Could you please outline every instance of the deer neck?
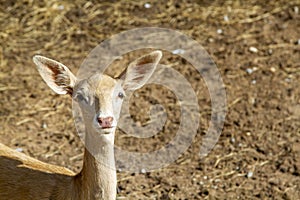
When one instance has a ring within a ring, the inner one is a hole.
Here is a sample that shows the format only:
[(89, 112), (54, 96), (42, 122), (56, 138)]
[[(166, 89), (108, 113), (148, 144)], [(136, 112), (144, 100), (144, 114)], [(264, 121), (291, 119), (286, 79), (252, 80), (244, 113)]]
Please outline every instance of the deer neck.
[(115, 166), (114, 153), (114, 129), (111, 133), (107, 134), (95, 133), (91, 131), (86, 131), (85, 148), (83, 167), (82, 170), (78, 176), (79, 182), (81, 189), (80, 193), (82, 194), (82, 199), (99, 199), (112, 200), (116, 199), (116, 192), (117, 182)]

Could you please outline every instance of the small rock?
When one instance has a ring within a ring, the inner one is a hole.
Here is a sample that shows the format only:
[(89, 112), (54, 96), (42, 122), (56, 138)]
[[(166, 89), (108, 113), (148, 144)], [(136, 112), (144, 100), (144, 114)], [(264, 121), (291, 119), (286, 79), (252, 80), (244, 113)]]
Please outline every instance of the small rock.
[(253, 69), (249, 68), (247, 68), (246, 71), (248, 74), (252, 74), (253, 73)]
[(270, 70), (271, 72), (275, 73), (276, 69), (273, 67), (271, 67)]
[(64, 10), (64, 5), (60, 5), (56, 8), (59, 10)]
[(270, 156), (273, 156), (273, 153), (271, 152), (267, 154)]
[(298, 39), (297, 44), (300, 45), (300, 39)]
[(251, 171), (250, 170), (247, 174), (247, 178), (252, 178), (253, 176), (253, 172)]
[(254, 97), (250, 97), (250, 102), (253, 106), (256, 102), (256, 99)]
[(146, 173), (146, 169), (141, 169), (141, 173), (144, 174)]
[(285, 82), (290, 83), (291, 82), (291, 78), (285, 78)]
[(235, 141), (236, 141), (234, 137), (233, 136), (230, 140), (231, 143), (235, 143)]
[(217, 29), (217, 33), (220, 34), (224, 33), (223, 32), (223, 30), (221, 29)]
[(294, 8), (294, 11), (297, 15), (299, 13), (299, 9), (296, 5)]
[(251, 82), (252, 84), (256, 84), (256, 80), (252, 80)]
[(151, 4), (150, 3), (146, 3), (145, 2), (144, 7), (148, 9), (151, 8)]
[(181, 49), (176, 49), (171, 52), (174, 54), (184, 54), (185, 52), (185, 50)]
[(224, 21), (227, 21), (225, 22), (229, 21), (229, 19), (227, 15), (224, 16)]
[(206, 180), (209, 178), (206, 176), (202, 177)]
[(272, 55), (273, 51), (272, 49), (269, 49), (268, 52), (269, 55)]
[(250, 48), (249, 46), (249, 51), (253, 53), (257, 53), (258, 51), (259, 50), (255, 47), (251, 46)]
[(42, 126), (43, 129), (46, 129), (47, 128), (47, 124), (45, 123), (43, 123)]
[(218, 189), (218, 186), (217, 185), (213, 185), (212, 188), (214, 189)]
[(15, 150), (19, 152), (23, 152), (23, 148), (16, 148)]

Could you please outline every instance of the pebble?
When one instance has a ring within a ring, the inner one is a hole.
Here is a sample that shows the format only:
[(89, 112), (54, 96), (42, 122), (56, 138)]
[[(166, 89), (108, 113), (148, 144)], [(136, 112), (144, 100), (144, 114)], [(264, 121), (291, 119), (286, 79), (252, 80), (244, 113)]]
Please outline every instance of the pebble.
[(218, 189), (218, 186), (217, 185), (213, 185), (212, 188), (214, 189)]
[(146, 173), (146, 169), (141, 169), (141, 173), (144, 174)]
[(249, 46), (249, 51), (253, 53), (257, 53), (258, 51), (259, 50), (255, 47), (251, 46), (250, 48)]
[(233, 137), (230, 139), (231, 143), (235, 143), (235, 141), (236, 141), (234, 137)]
[(16, 148), (15, 150), (18, 152), (23, 152), (23, 148)]
[(223, 32), (223, 30), (221, 29), (217, 29), (217, 33), (220, 34), (224, 33)]
[(252, 84), (256, 84), (256, 80), (252, 80), (251, 82)]
[(172, 51), (172, 54), (184, 54), (185, 52), (185, 50), (181, 49), (176, 49)]
[(274, 73), (276, 70), (273, 66), (272, 68), (271, 66), (270, 71)]
[(45, 123), (43, 123), (42, 126), (43, 129), (46, 129), (47, 128), (47, 124)]
[(291, 82), (291, 78), (285, 78), (285, 82), (291, 83), (289, 82)]
[(294, 11), (297, 15), (299, 13), (299, 9), (298, 6), (296, 6), (294, 7)]
[(300, 45), (300, 39), (298, 39), (297, 44)]
[(249, 68), (247, 68), (246, 71), (248, 74), (252, 74), (253, 73), (253, 69)]
[(251, 171), (250, 170), (247, 174), (247, 178), (252, 178), (253, 176), (253, 172)]
[(64, 10), (64, 5), (60, 5), (56, 8), (59, 10)]
[(227, 15), (224, 16), (224, 21), (227, 21), (225, 22), (229, 21), (229, 19)]
[(250, 97), (250, 102), (253, 106), (255, 104), (256, 100), (254, 97)]
[(146, 3), (145, 2), (144, 7), (148, 9), (151, 8), (151, 4), (150, 3)]
[(272, 55), (273, 51), (272, 49), (269, 49), (268, 52), (269, 55)]

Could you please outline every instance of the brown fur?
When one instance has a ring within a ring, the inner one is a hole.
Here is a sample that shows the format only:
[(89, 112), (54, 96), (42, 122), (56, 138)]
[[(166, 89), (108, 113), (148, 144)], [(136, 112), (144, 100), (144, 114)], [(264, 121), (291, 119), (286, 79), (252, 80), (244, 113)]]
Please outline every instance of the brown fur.
[[(19, 200), (52, 199), (75, 199), (75, 197), (72, 197), (72, 191), (74, 186), (72, 177), (75, 175), (73, 172), (65, 168), (45, 163), (42, 162), (25, 155), (25, 154), (15, 151), (4, 145), (0, 143), (0, 200), (7, 200), (9, 199), (14, 200)], [(63, 188), (64, 192), (59, 191)]]

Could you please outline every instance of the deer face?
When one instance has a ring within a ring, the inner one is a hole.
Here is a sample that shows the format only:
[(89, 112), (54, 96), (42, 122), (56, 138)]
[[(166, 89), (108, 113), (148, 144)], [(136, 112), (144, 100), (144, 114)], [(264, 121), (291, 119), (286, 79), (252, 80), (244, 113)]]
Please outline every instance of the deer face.
[(59, 94), (70, 94), (79, 105), (81, 109), (86, 127), (100, 133), (110, 133), (114, 131), (117, 125), (121, 109), (122, 103), (126, 93), (141, 88), (151, 76), (163, 54), (159, 51), (155, 51), (139, 58), (132, 62), (121, 74), (117, 79), (111, 77), (100, 73), (95, 74), (88, 78), (83, 80), (78, 80), (66, 66), (56, 61), (40, 56), (35, 56), (33, 60), (37, 66), (39, 72), (43, 79), (52, 90)]
[(114, 79), (106, 75), (100, 74), (96, 74), (85, 80), (80, 81), (75, 87), (73, 93), (73, 99), (78, 102), (84, 117), (85, 124), (93, 128), (98, 132), (108, 133), (117, 126), (117, 123), (121, 109), (122, 103), (125, 96), (125, 92), (122, 86), (122, 80)]

